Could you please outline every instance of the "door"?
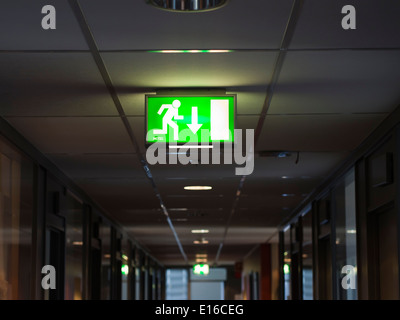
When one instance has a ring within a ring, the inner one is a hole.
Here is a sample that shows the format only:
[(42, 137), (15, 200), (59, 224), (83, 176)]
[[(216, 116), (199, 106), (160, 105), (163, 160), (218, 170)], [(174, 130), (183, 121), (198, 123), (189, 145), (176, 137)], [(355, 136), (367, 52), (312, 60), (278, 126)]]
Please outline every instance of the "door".
[(332, 300), (332, 264), (331, 249), (330, 236), (325, 236), (319, 240), (319, 244), (318, 246), (319, 250), (318, 254), (320, 279), (319, 280), (319, 299), (324, 300)]
[(400, 299), (399, 292), (398, 255), (397, 226), (397, 215), (393, 206), (375, 213), (371, 213), (368, 220), (368, 227), (371, 233), (370, 242), (371, 253), (370, 262), (373, 267), (371, 270), (371, 281), (373, 285), (373, 291), (372, 289), (373, 299), (392, 300), (396, 300)]
[(190, 286), (190, 300), (224, 300), (224, 281), (191, 281)]
[(100, 230), (100, 222), (95, 219), (92, 224), (92, 228), (90, 246), (90, 263), (89, 261), (90, 269), (89, 275), (90, 277), (90, 298), (93, 300), (101, 300), (101, 264), (102, 266), (101, 239), (99, 238)]
[(46, 219), (46, 234), (45, 247), (46, 245), (45, 254), (45, 264), (54, 267), (55, 271), (56, 289), (45, 289), (44, 296), (46, 300), (64, 300), (64, 290), (65, 268), (65, 219), (59, 216), (52, 214), (47, 214)]

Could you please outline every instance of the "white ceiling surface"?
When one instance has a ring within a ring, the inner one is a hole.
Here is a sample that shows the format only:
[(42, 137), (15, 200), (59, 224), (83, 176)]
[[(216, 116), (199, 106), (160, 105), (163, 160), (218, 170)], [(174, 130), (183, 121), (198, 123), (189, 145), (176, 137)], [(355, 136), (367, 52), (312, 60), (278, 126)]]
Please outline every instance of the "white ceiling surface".
[[(8, 32), (0, 33), (0, 114), (72, 179), (161, 261), (167, 264), (184, 264), (184, 260), (163, 214), (157, 197), (135, 153), (145, 154), (144, 137), (144, 95), (160, 89), (181, 88), (225, 89), (238, 95), (236, 124), (239, 129), (256, 129), (260, 117), (293, 1), (232, 0), (222, 9), (202, 14), (187, 14), (166, 12), (150, 7), (140, 0), (95, 1), (83, 0), (79, 1), (140, 149), (135, 150), (67, 1), (3, 1), (0, 7), (0, 27)], [(153, 165), (150, 169), (186, 254), (192, 263), (195, 253), (209, 253), (211, 264), (227, 229), (219, 264), (240, 261), (255, 245), (268, 241), (277, 242), (276, 226), (345, 159), (400, 102), (399, 85), (400, 81), (399, 4), (394, 1), (365, 2), (356, 0), (358, 29), (346, 33), (340, 26), (342, 1), (330, 1), (305, 1), (277, 82), (255, 151), (281, 150), (292, 151), (291, 157), (281, 158), (255, 156), (254, 173), (246, 178), (237, 207), (227, 225), (241, 177), (235, 175), (235, 165)], [(50, 32), (40, 29), (40, 8), (47, 3), (57, 8), (57, 29)], [(145, 52), (153, 49), (246, 49), (230, 53), (198, 54), (166, 54)], [(204, 237), (211, 240), (209, 245), (194, 245), (192, 241), (199, 237), (189, 231), (194, 228), (207, 228), (211, 232)], [(197, 184), (213, 186), (213, 190), (204, 192), (186, 191), (183, 186)], [(296, 165), (297, 150), (300, 159)], [(294, 194), (284, 198), (283, 193)]]

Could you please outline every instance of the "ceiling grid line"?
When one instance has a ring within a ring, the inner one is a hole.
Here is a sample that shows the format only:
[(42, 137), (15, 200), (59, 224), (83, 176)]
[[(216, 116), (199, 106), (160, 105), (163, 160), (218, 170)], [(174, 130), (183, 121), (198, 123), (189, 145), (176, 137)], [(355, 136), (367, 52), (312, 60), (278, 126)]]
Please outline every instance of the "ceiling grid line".
[(134, 148), (137, 156), (151, 184), (165, 216), (168, 224), (172, 232), (185, 262), (188, 263), (187, 255), (183, 249), (182, 245), (175, 229), (169, 216), (160, 194), (152, 176), (150, 170), (146, 161), (140, 152), (139, 145), (133, 133), (133, 131), (125, 113), (109, 74), (99, 51), (93, 35), (87, 22), (78, 0), (69, 0), (69, 3), (77, 19), (91, 52), (96, 64), (108, 90), (120, 117), (128, 134)]
[[(256, 146), (261, 133), (272, 98), (275, 86), (278, 81), (281, 69), (283, 65), (287, 50), (289, 46), (293, 36), (297, 22), (299, 18), (304, 1), (305, 0), (294, 0), (286, 27), (282, 39), (278, 56), (275, 62), (273, 72), (269, 83), (267, 87), (267, 91), (262, 110), (256, 127), (254, 139), (255, 139), (254, 144)], [(242, 176), (236, 194), (235, 198), (224, 232), (222, 239), (217, 252), (214, 264), (218, 264), (219, 258), (226, 239), (231, 220), (235, 212), (246, 178), (246, 176)]]

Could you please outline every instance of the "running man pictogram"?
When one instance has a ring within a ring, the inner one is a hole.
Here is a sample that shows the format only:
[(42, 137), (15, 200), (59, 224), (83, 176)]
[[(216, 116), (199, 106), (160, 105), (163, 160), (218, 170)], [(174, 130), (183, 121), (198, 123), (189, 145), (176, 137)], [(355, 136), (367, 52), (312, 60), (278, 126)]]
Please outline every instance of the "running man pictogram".
[(178, 114), (178, 110), (182, 103), (178, 100), (174, 100), (171, 104), (162, 104), (158, 112), (160, 116), (166, 107), (167, 111), (164, 116), (162, 121), (163, 125), (162, 129), (156, 129), (154, 130), (154, 134), (167, 134), (168, 129), (168, 125), (173, 129), (174, 133), (174, 140), (178, 140), (179, 138), (179, 128), (176, 122), (172, 121), (175, 120), (183, 120), (184, 116)]

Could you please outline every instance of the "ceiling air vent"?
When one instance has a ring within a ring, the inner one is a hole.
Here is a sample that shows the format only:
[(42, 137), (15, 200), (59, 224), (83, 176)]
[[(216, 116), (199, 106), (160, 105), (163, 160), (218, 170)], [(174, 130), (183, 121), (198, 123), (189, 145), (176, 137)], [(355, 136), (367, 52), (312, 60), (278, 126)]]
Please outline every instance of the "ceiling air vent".
[(175, 11), (182, 12), (197, 12), (213, 10), (220, 8), (226, 4), (228, 0), (147, 0), (147, 2), (158, 8), (162, 9)]

